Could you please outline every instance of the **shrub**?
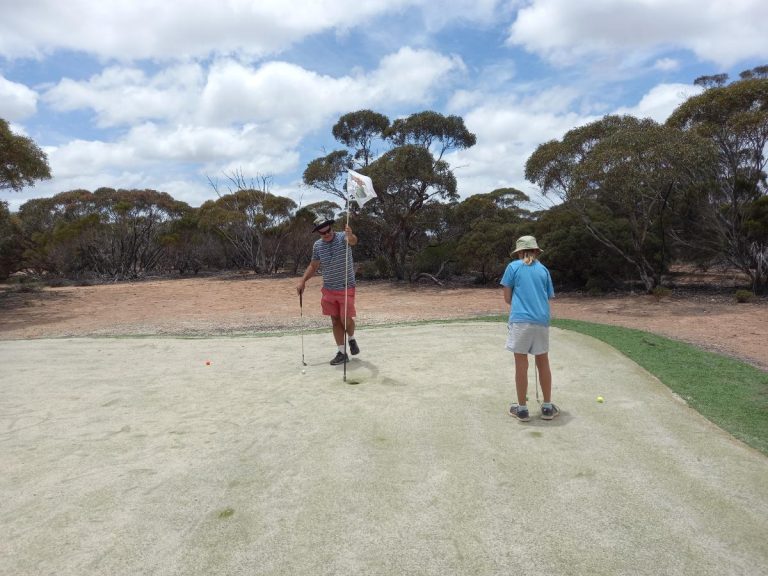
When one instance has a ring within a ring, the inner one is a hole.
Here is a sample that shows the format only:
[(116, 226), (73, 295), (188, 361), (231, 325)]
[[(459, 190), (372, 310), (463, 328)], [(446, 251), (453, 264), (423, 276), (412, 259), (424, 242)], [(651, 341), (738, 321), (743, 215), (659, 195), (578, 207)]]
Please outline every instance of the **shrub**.
[(388, 278), (391, 276), (391, 272), (388, 260), (384, 256), (379, 256), (374, 260), (367, 260), (356, 263), (356, 268), (355, 273), (358, 278), (371, 280)]
[(751, 301), (754, 297), (753, 291), (745, 290), (739, 290), (735, 293), (735, 297), (738, 303), (747, 303)]
[(14, 292), (21, 293), (35, 293), (40, 292), (42, 288), (40, 282), (22, 282), (17, 285)]
[(671, 290), (666, 287), (658, 286), (653, 289), (652, 294), (657, 301), (659, 301), (664, 298), (670, 296)]

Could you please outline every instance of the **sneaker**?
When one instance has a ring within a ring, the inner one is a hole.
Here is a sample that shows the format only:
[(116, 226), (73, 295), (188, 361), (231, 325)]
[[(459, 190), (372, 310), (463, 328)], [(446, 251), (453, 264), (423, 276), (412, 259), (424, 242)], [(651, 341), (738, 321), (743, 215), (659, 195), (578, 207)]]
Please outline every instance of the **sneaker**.
[(348, 362), (348, 356), (345, 354), (341, 352), (337, 352), (336, 356), (330, 361), (330, 365), (338, 365), (343, 363)]
[(350, 351), (352, 355), (356, 355), (360, 353), (360, 349), (355, 339), (350, 339), (348, 343), (349, 345)]
[(514, 403), (509, 410), (509, 414), (514, 417), (523, 422), (526, 422), (530, 420), (528, 408), (526, 407), (522, 407)]
[(559, 415), (560, 411), (556, 405), (552, 404), (552, 407), (542, 407), (541, 412), (541, 418), (545, 420), (551, 420)]

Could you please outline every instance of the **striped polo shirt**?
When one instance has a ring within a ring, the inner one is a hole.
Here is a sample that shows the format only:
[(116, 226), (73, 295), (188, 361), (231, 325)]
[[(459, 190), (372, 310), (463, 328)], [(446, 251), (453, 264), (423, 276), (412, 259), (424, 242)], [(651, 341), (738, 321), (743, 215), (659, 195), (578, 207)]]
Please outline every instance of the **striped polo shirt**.
[(344, 232), (334, 232), (333, 240), (326, 242), (321, 238), (314, 242), (312, 256), (313, 261), (319, 260), (321, 264), (320, 268), (323, 278), (323, 287), (330, 290), (344, 290), (345, 254), (348, 254), (347, 265), (347, 284), (348, 288), (355, 287), (355, 278), (351, 248), (347, 252), (347, 245)]

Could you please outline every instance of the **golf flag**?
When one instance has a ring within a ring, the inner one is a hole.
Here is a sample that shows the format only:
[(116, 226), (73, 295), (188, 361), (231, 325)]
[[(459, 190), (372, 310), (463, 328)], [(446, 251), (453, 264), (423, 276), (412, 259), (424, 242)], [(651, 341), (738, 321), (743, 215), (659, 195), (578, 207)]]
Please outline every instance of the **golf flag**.
[(361, 208), (366, 202), (377, 197), (376, 193), (373, 187), (371, 178), (367, 176), (358, 173), (348, 168), (347, 192), (351, 201), (356, 201)]

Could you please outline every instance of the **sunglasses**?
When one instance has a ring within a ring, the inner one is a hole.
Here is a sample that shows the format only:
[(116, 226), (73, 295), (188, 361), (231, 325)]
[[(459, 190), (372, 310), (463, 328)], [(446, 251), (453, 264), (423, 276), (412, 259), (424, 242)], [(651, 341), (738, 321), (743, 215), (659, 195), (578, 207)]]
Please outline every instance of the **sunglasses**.
[(317, 230), (317, 233), (320, 235), (325, 235), (331, 232), (332, 231), (330, 227), (322, 230)]

